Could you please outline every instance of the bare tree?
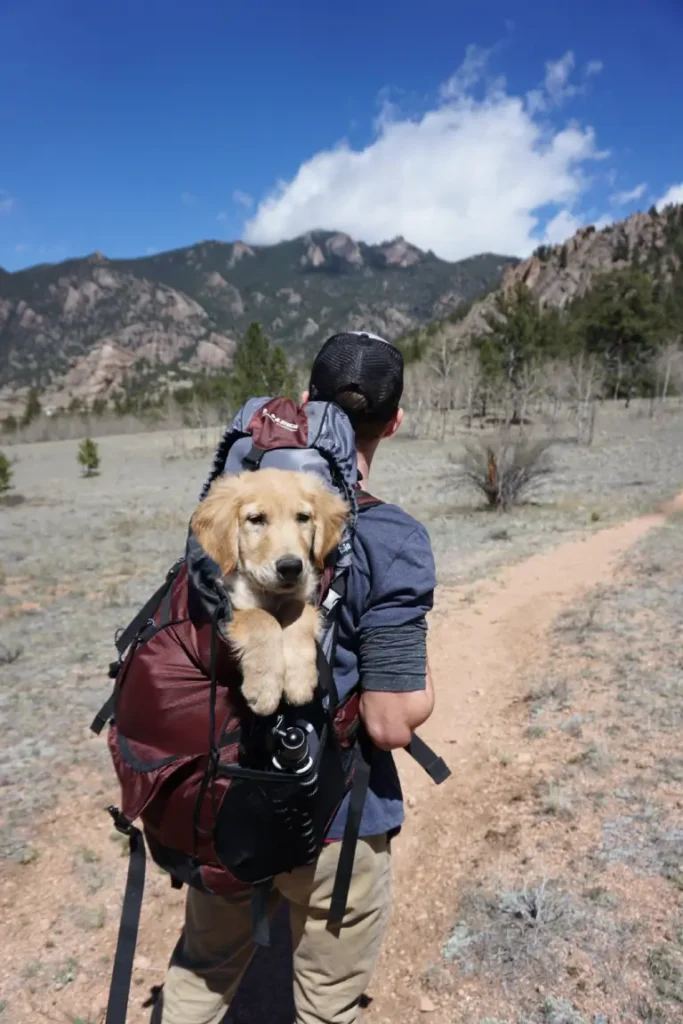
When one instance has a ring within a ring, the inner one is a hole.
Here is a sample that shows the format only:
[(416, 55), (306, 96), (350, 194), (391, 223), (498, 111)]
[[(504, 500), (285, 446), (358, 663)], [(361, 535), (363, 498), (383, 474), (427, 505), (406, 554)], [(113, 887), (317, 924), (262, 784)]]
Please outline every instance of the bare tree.
[(440, 440), (445, 439), (449, 414), (456, 404), (457, 380), (457, 370), (460, 359), (458, 342), (448, 337), (447, 332), (442, 332), (429, 360), (429, 366), (435, 381), (437, 408), (440, 414)]
[(596, 416), (596, 402), (602, 391), (605, 379), (604, 370), (597, 356), (581, 350), (569, 363), (570, 379), (570, 398), (574, 411), (577, 433), (577, 441), (590, 446), (593, 440)]
[(677, 336), (666, 343), (660, 350), (656, 359), (655, 366), (656, 378), (659, 384), (659, 397), (661, 402), (666, 401), (672, 382), (680, 392), (680, 383), (683, 379), (683, 337)]

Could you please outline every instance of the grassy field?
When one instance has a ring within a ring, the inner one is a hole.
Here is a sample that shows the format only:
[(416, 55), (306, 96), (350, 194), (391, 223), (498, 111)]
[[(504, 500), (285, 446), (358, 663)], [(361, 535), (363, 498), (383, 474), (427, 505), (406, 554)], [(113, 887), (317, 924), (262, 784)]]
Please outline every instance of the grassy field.
[[(682, 705), (680, 639), (683, 634), (683, 528), (673, 521), (636, 551), (622, 574), (556, 624), (549, 661), (539, 677), (528, 681), (528, 702), (512, 712), (511, 724), (538, 771), (522, 798), (504, 808), (486, 871), (474, 869), (470, 888), (455, 893), (459, 907), (451, 936), (444, 936), (444, 957), (423, 978), (426, 1000), (449, 1009), (432, 1020), (518, 1024), (616, 1024), (683, 1021), (682, 931), (683, 827), (680, 814)], [(184, 547), (187, 525), (212, 456), (205, 437), (188, 432), (101, 438), (101, 474), (87, 480), (79, 474), (75, 441), (13, 447), (15, 489), (11, 503), (0, 511), (0, 859), (0, 874), (47, 867), (35, 824), (53, 820), (55, 809), (94, 793), (102, 806), (113, 793), (113, 775), (104, 742), (92, 739), (87, 726), (110, 689), (105, 670), (112, 657), (114, 633), (136, 612)], [(491, 576), (504, 564), (649, 510), (683, 489), (683, 411), (677, 405), (650, 420), (642, 410), (604, 407), (590, 449), (561, 442), (551, 449), (555, 470), (532, 501), (504, 516), (484, 510), (475, 493), (455, 486), (447, 454), (459, 452), (462, 438), (450, 438), (446, 444), (396, 439), (380, 451), (371, 479), (372, 490), (424, 521), (432, 535), (442, 589)], [(63, 867), (84, 895), (53, 908), (62, 937), (58, 952), (36, 952), (0, 972), (0, 1021), (54, 1020), (98, 1024), (100, 1018), (67, 1009), (40, 1017), (35, 1006), (64, 1006), (62, 992), (80, 992), (73, 963), (99, 935), (110, 943), (120, 890), (100, 899), (111, 877), (106, 853), (66, 830)], [(21, 985), (35, 993), (32, 1016), (12, 1010)], [(90, 956), (91, 986), (106, 987), (97, 958)], [(153, 896), (168, 897), (164, 881), (153, 878)], [(463, 1002), (458, 992), (470, 993), (467, 1012), (450, 1008)]]

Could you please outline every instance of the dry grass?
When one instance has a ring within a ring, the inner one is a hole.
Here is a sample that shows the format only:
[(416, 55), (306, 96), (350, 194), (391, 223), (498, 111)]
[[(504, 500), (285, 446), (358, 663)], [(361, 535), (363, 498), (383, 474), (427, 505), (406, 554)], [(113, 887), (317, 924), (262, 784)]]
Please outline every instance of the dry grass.
[[(479, 858), (461, 895), (455, 926), (444, 947), (444, 960), (427, 971), (422, 983), (435, 999), (447, 1001), (454, 990), (467, 995), (467, 1024), (493, 1019), (514, 1024), (622, 1022), (676, 1024), (683, 1021), (683, 837), (680, 790), (683, 773), (680, 740), (683, 711), (683, 664), (679, 650), (683, 623), (683, 523), (677, 517), (650, 535), (626, 558), (619, 581), (588, 596), (556, 622), (545, 677), (530, 686), (519, 728), (521, 745), (532, 744), (531, 795), (516, 790), (515, 842), (494, 841), (495, 836), (506, 836), (506, 827), (489, 827), (489, 845), (496, 859)], [(552, 882), (537, 880), (540, 867), (552, 871)], [(502, 884), (500, 877), (516, 877), (523, 884)], [(501, 762), (505, 771), (514, 772), (514, 759)]]
[[(679, 742), (682, 712), (680, 639), (683, 622), (683, 531), (673, 523), (638, 551), (632, 580), (584, 600), (553, 634), (554, 654), (539, 679), (528, 679), (529, 699), (510, 710), (510, 755), (495, 758), (495, 785), (514, 780), (500, 805), (501, 822), (487, 823), (489, 856), (471, 867), (471, 902), (463, 898), (460, 919), (472, 943), (440, 968), (472, 997), (458, 1022), (474, 1024), (488, 1017), (516, 1024), (557, 1024), (566, 1002), (590, 1024), (597, 1014), (609, 1014), (609, 1022), (677, 1021), (678, 1007), (664, 991), (669, 958), (648, 960), (649, 953), (676, 943), (681, 885), (680, 785), (683, 772)], [(0, 515), (0, 642), (12, 655), (0, 668), (0, 850), (14, 879), (55, 872), (54, 905), (31, 926), (45, 928), (24, 961), (0, 969), (0, 997), (7, 1003), (1, 1020), (102, 1019), (95, 991), (103, 987), (101, 955), (111, 955), (120, 891), (113, 884), (125, 871), (126, 840), (107, 841), (109, 825), (103, 809), (112, 796), (112, 772), (105, 745), (89, 739), (86, 727), (110, 689), (106, 675), (116, 629), (128, 622), (184, 547), (187, 524), (210, 461), (196, 458), (197, 435), (188, 433), (186, 451), (168, 435), (100, 439), (104, 472), (87, 482), (79, 477), (75, 441), (16, 448), (15, 481), (28, 500)], [(552, 452), (557, 471), (545, 480), (543, 502), (511, 509), (501, 530), (466, 494), (457, 509), (444, 479), (444, 455), (440, 445), (396, 440), (380, 451), (370, 486), (424, 521), (432, 536), (441, 582), (472, 580), (567, 538), (648, 509), (683, 486), (683, 422), (604, 415), (591, 450), (562, 444)], [(35, 823), (53, 815), (55, 791), (68, 812), (72, 797), (103, 823), (101, 835), (89, 819), (87, 838), (64, 813), (62, 851), (48, 851), (35, 840)], [(546, 877), (545, 897), (563, 910), (536, 927), (528, 899)], [(151, 872), (146, 905), (151, 916), (171, 899), (166, 882)], [(166, 948), (136, 978), (137, 1001), (162, 971)], [(33, 1011), (18, 1015), (20, 992), (30, 985)], [(567, 958), (571, 944), (597, 964), (594, 968)], [(654, 906), (645, 911), (642, 885), (651, 887)], [(540, 934), (556, 954), (550, 970)], [(16, 900), (25, 898), (26, 883), (17, 881)], [(521, 770), (516, 756), (527, 753), (529, 769)], [(462, 450), (459, 437), (449, 444), (454, 454)], [(100, 928), (97, 907), (106, 911)]]

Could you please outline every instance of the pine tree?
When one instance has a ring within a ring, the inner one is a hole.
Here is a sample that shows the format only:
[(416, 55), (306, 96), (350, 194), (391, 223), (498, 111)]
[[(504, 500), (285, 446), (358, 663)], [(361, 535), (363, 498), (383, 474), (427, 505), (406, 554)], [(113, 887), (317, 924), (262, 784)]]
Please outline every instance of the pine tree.
[(23, 416), (21, 420), (22, 426), (28, 426), (34, 420), (40, 416), (41, 410), (41, 406), (39, 398), (39, 393), (36, 387), (31, 387), (28, 392)]
[(287, 397), (295, 397), (296, 384), (285, 353), (281, 345), (274, 345), (272, 349), (269, 364), (269, 394)]
[(601, 357), (608, 372), (613, 397), (630, 396), (638, 385), (644, 383), (644, 376), (657, 348), (667, 329), (667, 312), (663, 303), (658, 300), (655, 284), (651, 276), (638, 268), (628, 268), (602, 275), (596, 279), (592, 288), (576, 305), (572, 311), (573, 325), (587, 352)]
[(83, 466), (84, 476), (89, 477), (95, 475), (98, 471), (100, 463), (99, 453), (97, 444), (91, 438), (85, 438), (80, 444), (77, 457), (79, 463)]
[(233, 399), (239, 406), (251, 397), (261, 396), (269, 394), (270, 345), (257, 322), (253, 322), (249, 327), (243, 340), (238, 347), (233, 367)]
[(259, 324), (255, 322), (250, 325), (238, 348), (233, 366), (232, 395), (235, 404), (241, 405), (250, 398), (271, 395), (294, 396), (295, 382), (285, 352), (281, 346), (271, 344), (263, 333)]
[(0, 452), (0, 503), (4, 497), (8, 493), (12, 486), (12, 481), (13, 471), (10, 461), (4, 453)]

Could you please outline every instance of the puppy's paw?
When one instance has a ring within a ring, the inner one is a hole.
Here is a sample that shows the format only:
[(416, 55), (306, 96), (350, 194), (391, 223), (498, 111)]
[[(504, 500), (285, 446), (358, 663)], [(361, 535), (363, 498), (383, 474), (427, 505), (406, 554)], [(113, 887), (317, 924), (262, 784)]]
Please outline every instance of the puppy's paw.
[(318, 675), (315, 661), (306, 661), (300, 659), (287, 666), (284, 687), (284, 695), (287, 702), (295, 706), (302, 706), (310, 703), (313, 699), (318, 682)]
[(245, 675), (242, 685), (242, 693), (253, 714), (260, 716), (269, 716), (276, 712), (280, 704), (283, 694), (283, 681), (273, 675), (267, 676)]

